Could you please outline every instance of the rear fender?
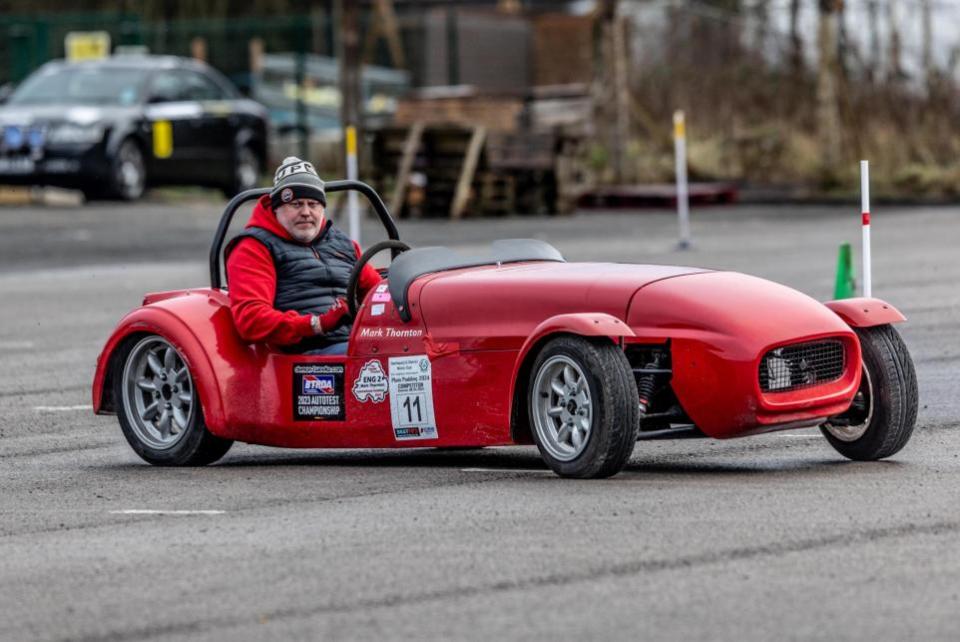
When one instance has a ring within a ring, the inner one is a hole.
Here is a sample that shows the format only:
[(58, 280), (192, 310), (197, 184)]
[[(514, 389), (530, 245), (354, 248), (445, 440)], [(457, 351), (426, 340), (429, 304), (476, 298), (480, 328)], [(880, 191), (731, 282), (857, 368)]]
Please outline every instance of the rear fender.
[[(92, 391), (94, 412), (101, 415), (116, 411), (112, 393), (113, 378), (121, 375), (122, 364), (115, 357), (117, 350), (123, 346), (126, 340), (137, 335), (155, 334), (163, 337), (177, 349), (190, 369), (204, 412), (205, 421), (209, 430), (215, 435), (224, 436), (225, 418), (220, 387), (216, 372), (207, 353), (196, 334), (186, 320), (174, 311), (162, 306), (152, 305), (137, 309), (121, 320), (98, 358)], [(206, 304), (206, 296), (201, 300)]]
[(569, 334), (587, 337), (602, 337), (616, 343), (622, 338), (635, 336), (631, 328), (623, 321), (609, 314), (603, 313), (573, 313), (553, 316), (540, 323), (533, 331), (522, 346), (515, 364), (510, 393), (511, 405), (511, 430), (514, 441), (518, 443), (533, 443), (525, 413), (520, 412), (522, 401), (518, 403), (517, 392), (526, 390), (526, 383), (532, 364), (531, 358), (548, 339), (559, 334)]
[(874, 298), (859, 297), (847, 299), (828, 301), (824, 305), (840, 316), (843, 321), (853, 328), (863, 328), (898, 323), (906, 321), (906, 317), (894, 306), (882, 300)]

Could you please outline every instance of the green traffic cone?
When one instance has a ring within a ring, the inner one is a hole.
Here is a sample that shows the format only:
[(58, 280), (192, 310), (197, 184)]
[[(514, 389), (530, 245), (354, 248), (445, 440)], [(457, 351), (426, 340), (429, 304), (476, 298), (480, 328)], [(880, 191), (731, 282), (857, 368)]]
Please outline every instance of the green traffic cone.
[(855, 297), (856, 291), (856, 282), (853, 264), (851, 247), (849, 243), (840, 244), (839, 250), (836, 277), (834, 295), (834, 299), (842, 299)]

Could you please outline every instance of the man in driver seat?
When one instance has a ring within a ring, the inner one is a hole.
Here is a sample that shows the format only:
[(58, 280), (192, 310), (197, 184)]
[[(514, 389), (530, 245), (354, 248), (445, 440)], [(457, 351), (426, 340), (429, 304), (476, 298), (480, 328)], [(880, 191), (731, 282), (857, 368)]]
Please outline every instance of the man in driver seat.
[[(249, 342), (265, 342), (293, 352), (312, 354), (345, 354), (352, 324), (345, 299), (349, 276), (361, 253), (360, 247), (325, 218), (326, 197), (324, 184), (310, 163), (295, 157), (287, 157), (276, 171), (273, 190), (259, 200), (243, 232), (231, 241), (226, 250), (226, 267), (232, 316), (240, 337)], [(360, 297), (382, 280), (379, 273), (368, 263), (361, 272), (358, 287)]]

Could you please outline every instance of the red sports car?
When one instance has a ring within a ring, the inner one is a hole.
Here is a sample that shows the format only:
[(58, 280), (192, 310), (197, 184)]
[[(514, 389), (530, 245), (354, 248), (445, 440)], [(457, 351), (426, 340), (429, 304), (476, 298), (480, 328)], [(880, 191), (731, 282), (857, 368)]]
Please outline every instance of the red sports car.
[[(363, 182), (328, 182), (327, 192), (355, 189), (368, 197), (391, 238), (366, 250), (353, 273), (347, 297), (355, 319), (347, 356), (306, 356), (239, 339), (221, 276), (221, 248), (236, 209), (269, 190), (249, 190), (229, 202), (210, 250), (210, 287), (146, 294), (142, 306), (121, 319), (99, 358), (92, 391), (95, 413), (117, 413), (125, 438), (142, 459), (157, 465), (203, 465), (221, 458), (235, 440), (272, 446), (310, 448), (476, 447), (536, 443), (547, 465), (561, 476), (588, 478), (614, 475), (624, 466), (638, 440), (697, 437), (727, 438), (819, 425), (830, 444), (845, 457), (870, 461), (896, 454), (909, 439), (916, 420), (918, 392), (912, 360), (893, 324), (906, 320), (892, 305), (876, 299), (851, 299), (821, 303), (791, 288), (743, 274), (686, 267), (568, 262), (552, 246), (537, 240), (497, 241), (486, 256), (466, 256), (442, 247), (407, 249), (379, 196)], [(359, 302), (356, 285), (361, 266), (385, 248), (394, 252), (387, 279)]]

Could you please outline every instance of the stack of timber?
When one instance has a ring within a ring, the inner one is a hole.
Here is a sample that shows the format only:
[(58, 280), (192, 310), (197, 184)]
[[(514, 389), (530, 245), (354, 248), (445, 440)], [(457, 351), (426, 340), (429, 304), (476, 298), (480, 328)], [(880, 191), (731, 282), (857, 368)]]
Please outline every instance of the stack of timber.
[(453, 87), (416, 94), (400, 101), (393, 125), (372, 132), (372, 171), (394, 214), (402, 217), (488, 215), (563, 213), (571, 211), (586, 187), (582, 170), (590, 105), (582, 86), (543, 89), (527, 95), (479, 95), (471, 88)]
[(421, 89), (399, 100), (393, 122), (397, 126), (409, 127), (418, 122), (439, 125), (458, 125), (463, 127), (484, 126), (488, 131), (515, 132), (526, 103), (522, 96), (507, 94), (481, 94), (475, 88), (468, 86), (453, 86)]
[(477, 167), (482, 164), (483, 143), (486, 133), (484, 127), (432, 126), (417, 123), (410, 127), (386, 127), (372, 132), (373, 174), (381, 192), (387, 196), (388, 206), (393, 214), (401, 217), (446, 216), (457, 219), (465, 214), (473, 194), (474, 178)]

